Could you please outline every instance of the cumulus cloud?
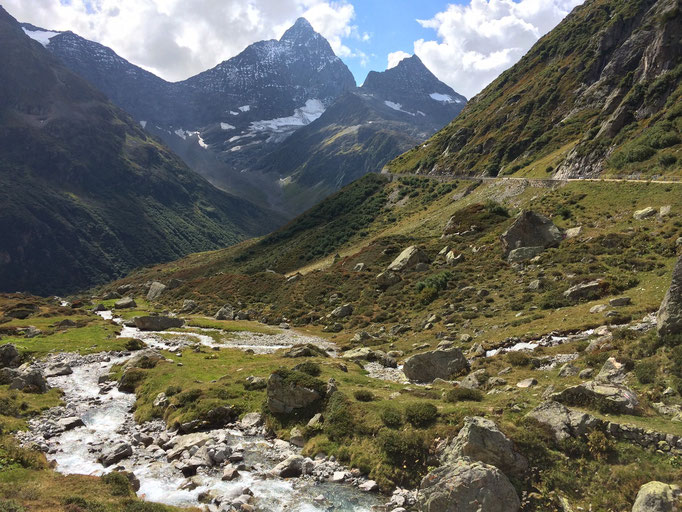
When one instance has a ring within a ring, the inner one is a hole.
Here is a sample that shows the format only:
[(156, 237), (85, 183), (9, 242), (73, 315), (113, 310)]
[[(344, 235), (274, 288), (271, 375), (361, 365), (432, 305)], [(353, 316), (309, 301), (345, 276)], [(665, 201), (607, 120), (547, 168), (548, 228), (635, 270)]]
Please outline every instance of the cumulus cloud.
[[(479, 92), (502, 72), (518, 61), (539, 38), (551, 30), (575, 7), (581, 4), (583, 0), (472, 0), (466, 5), (449, 5), (446, 10), (439, 13), (429, 20), (417, 20), (423, 27), (433, 29), (437, 32), (438, 40), (419, 40), (414, 42), (414, 51), (439, 78), (465, 96), (471, 97)], [(391, 56), (401, 52), (388, 55), (390, 66)]]
[(347, 0), (251, 0), (247, 2), (236, 0), (72, 0), (65, 2), (58, 0), (3, 0), (4, 7), (18, 20), (53, 30), (70, 30), (84, 37), (101, 43), (111, 48), (125, 58), (169, 80), (180, 80), (205, 70), (237, 54), (251, 43), (260, 40), (278, 38), (292, 25), (297, 17), (305, 16), (317, 31), (327, 38), (338, 56), (363, 59), (363, 54), (348, 47), (348, 40), (361, 40), (362, 36), (352, 22), (355, 16), (354, 6)]
[(412, 56), (410, 54), (403, 51), (397, 51), (388, 54), (387, 70), (395, 67), (403, 60)]

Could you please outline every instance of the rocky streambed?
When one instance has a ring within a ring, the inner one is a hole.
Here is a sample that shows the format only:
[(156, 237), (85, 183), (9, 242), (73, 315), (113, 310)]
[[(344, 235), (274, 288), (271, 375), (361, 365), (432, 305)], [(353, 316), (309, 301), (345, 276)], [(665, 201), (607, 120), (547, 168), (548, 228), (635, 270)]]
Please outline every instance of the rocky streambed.
[[(100, 475), (113, 470), (128, 471), (138, 494), (146, 500), (179, 506), (203, 506), (212, 511), (242, 510), (307, 512), (324, 511), (362, 512), (383, 509), (381, 497), (375, 493), (376, 484), (361, 477), (357, 471), (349, 471), (332, 458), (320, 457), (313, 459), (302, 457), (299, 449), (285, 441), (266, 439), (259, 414), (251, 414), (239, 421), (220, 429), (183, 435), (168, 431), (162, 421), (154, 421), (139, 425), (135, 423), (132, 412), (135, 395), (120, 392), (108, 376), (113, 365), (123, 363), (132, 356), (128, 353), (111, 352), (84, 356), (66, 353), (55, 354), (38, 364), (48, 378), (49, 385), (63, 390), (64, 406), (53, 408), (29, 422), (30, 431), (17, 434), (24, 445), (33, 444), (46, 453), (49, 460), (55, 461), (57, 471), (67, 474)], [(214, 343), (213, 336), (202, 339), (185, 332), (131, 332), (127, 326), (120, 335), (141, 338), (154, 349), (178, 348), (195, 342)], [(273, 351), (291, 337), (264, 336), (272, 346), (264, 342), (255, 344), (260, 352)], [(249, 335), (245, 333), (235, 339), (239, 346), (253, 348), (254, 343), (243, 343)], [(393, 498), (392, 508), (407, 498), (399, 494)]]

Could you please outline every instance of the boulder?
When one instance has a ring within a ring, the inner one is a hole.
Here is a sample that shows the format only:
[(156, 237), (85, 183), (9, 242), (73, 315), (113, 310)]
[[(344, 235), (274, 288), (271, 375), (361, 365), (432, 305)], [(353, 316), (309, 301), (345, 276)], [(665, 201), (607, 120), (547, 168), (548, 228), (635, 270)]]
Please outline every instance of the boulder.
[(336, 308), (331, 312), (330, 316), (337, 319), (344, 318), (350, 316), (353, 312), (353, 308), (351, 304), (345, 304)]
[(289, 442), (295, 446), (299, 447), (303, 447), (305, 444), (305, 437), (302, 430), (298, 427), (294, 427), (290, 432)]
[(9, 388), (30, 393), (44, 393), (48, 391), (49, 387), (43, 375), (40, 371), (32, 369), (21, 371), (9, 368), (3, 368), (0, 372), (0, 384), (9, 384)]
[(464, 424), (457, 437), (446, 446), (440, 460), (445, 464), (451, 463), (463, 457), (497, 467), (504, 473), (508, 475), (520, 475), (528, 469), (528, 462), (526, 458), (516, 451), (511, 440), (501, 432), (493, 421), (480, 417), (465, 417)]
[(220, 478), (224, 481), (230, 481), (234, 480), (239, 477), (239, 473), (237, 469), (233, 466), (227, 466), (223, 471), (222, 478)]
[(151, 284), (146, 297), (147, 301), (153, 301), (159, 298), (166, 288), (166, 285), (156, 281)]
[(183, 305), (181, 309), (181, 312), (186, 313), (190, 313), (194, 311), (198, 308), (198, 304), (193, 300), (188, 299), (183, 301)]
[(430, 260), (427, 254), (420, 247), (414, 246), (410, 246), (401, 252), (388, 267), (388, 271), (398, 272), (412, 269), (420, 263), (429, 264)]
[(218, 310), (218, 311), (215, 315), (215, 319), (220, 320), (234, 320), (235, 316), (235, 310), (228, 303)]
[(47, 378), (62, 376), (71, 375), (73, 372), (72, 368), (67, 364), (56, 364), (52, 365), (45, 370), (44, 375)]
[(446, 262), (448, 265), (453, 266), (459, 263), (464, 260), (463, 254), (460, 253), (456, 255), (454, 251), (450, 251), (445, 255)]
[(595, 381), (610, 384), (622, 384), (625, 378), (626, 370), (625, 365), (617, 361), (614, 357), (610, 357), (604, 364), (602, 368), (595, 378)]
[(610, 299), (609, 304), (610, 306), (615, 307), (623, 307), (631, 304), (631, 298), (629, 297), (618, 297), (616, 298)]
[(479, 462), (472, 462), (465, 459), (461, 459), (453, 464), (445, 465), (427, 474), (422, 481), (418, 496), (418, 511), (423, 512), (517, 512), (520, 507), (520, 502), (515, 490), (505, 475), (495, 467)]
[(578, 375), (580, 371), (580, 369), (569, 362), (566, 362), (560, 369), (558, 373), (559, 377), (570, 377)]
[(301, 455), (293, 455), (276, 465), (273, 471), (274, 474), (282, 478), (289, 478), (302, 476), (304, 459)]
[(56, 421), (60, 428), (64, 431), (68, 431), (85, 425), (81, 418), (77, 416), (71, 417), (66, 417)]
[(677, 262), (673, 270), (671, 286), (668, 290), (658, 311), (657, 322), (658, 334), (661, 336), (670, 336), (682, 333), (682, 257), (680, 257)]
[(566, 239), (570, 239), (578, 237), (582, 232), (582, 226), (580, 226), (576, 227), (570, 228), (565, 231), (565, 235)]
[(590, 406), (595, 408), (604, 413), (627, 414), (640, 414), (639, 406), (639, 402), (635, 393), (626, 387), (613, 384), (605, 384), (594, 381), (590, 381), (585, 383), (567, 388), (561, 392), (552, 395), (552, 399), (561, 403), (574, 406)]
[(160, 316), (148, 316), (136, 317), (133, 319), (136, 327), (143, 331), (161, 331), (172, 328), (182, 327), (184, 324), (184, 320), (180, 318), (176, 317), (163, 316), (159, 315)]
[(290, 358), (313, 357), (329, 357), (329, 354), (323, 349), (314, 345), (309, 343), (310, 344), (304, 344), (296, 345), (284, 353), (284, 357)]
[(642, 220), (652, 216), (656, 215), (657, 211), (655, 208), (651, 207), (646, 207), (646, 208), (639, 210), (635, 211), (633, 214), (633, 218), (637, 220)]
[(380, 273), (376, 276), (376, 280), (377, 284), (380, 288), (385, 289), (398, 283), (402, 281), (400, 275), (392, 271), (388, 271)]
[(114, 303), (114, 308), (117, 309), (128, 309), (134, 308), (138, 307), (134, 299), (130, 297), (126, 297), (119, 300)]
[(265, 378), (257, 376), (248, 376), (245, 380), (244, 384), (244, 388), (248, 391), (253, 391), (265, 389), (267, 386), (267, 382)]
[(521, 213), (507, 230), (501, 235), (501, 239), (505, 255), (508, 256), (513, 250), (521, 248), (546, 248), (558, 246), (563, 238), (563, 232), (548, 218), (529, 210)]
[(253, 413), (248, 413), (240, 420), (239, 425), (243, 428), (248, 429), (260, 426), (263, 422), (263, 418), (261, 414), (256, 412), (251, 412)]
[(598, 295), (602, 288), (603, 284), (601, 280), (597, 280), (586, 283), (582, 283), (571, 287), (562, 294), (569, 300), (577, 300), (589, 298), (593, 296)]
[(437, 378), (448, 380), (454, 375), (458, 375), (469, 368), (469, 364), (466, 358), (460, 349), (456, 348), (450, 348), (448, 349), (440, 349), (419, 354), (412, 356), (406, 360), (404, 365), (403, 370), (408, 379), (419, 382), (431, 382)]
[(196, 447), (197, 449), (205, 445), (210, 440), (213, 438), (212, 433), (195, 433), (175, 437), (171, 442), (170, 440), (171, 448), (167, 452), (167, 459), (170, 461), (180, 458), (180, 457), (184, 451), (189, 451)]
[(573, 437), (583, 436), (587, 434), (592, 430), (602, 425), (602, 421), (588, 414), (578, 411), (574, 411), (563, 405), (555, 401), (548, 401), (542, 403), (527, 415), (541, 424), (549, 427), (557, 441), (561, 441)]
[(307, 378), (301, 379), (291, 378), (282, 372), (275, 372), (269, 377), (267, 385), (267, 404), (270, 411), (275, 414), (289, 414), (296, 411), (301, 411), (309, 408), (319, 403), (323, 397), (324, 390), (320, 389), (315, 385), (318, 381), (312, 378)]
[(7, 367), (11, 368), (15, 368), (19, 366), (21, 362), (21, 355), (13, 344), (6, 344), (1, 346), (0, 347), (0, 368), (4, 368)]
[(164, 358), (160, 353), (153, 349), (147, 349), (138, 352), (124, 363), (122, 367), (124, 371), (130, 368), (137, 368), (150, 369), (155, 367)]
[(507, 261), (510, 263), (518, 263), (530, 260), (534, 258), (543, 252), (546, 248), (539, 246), (535, 246), (531, 247), (523, 247), (510, 251), (507, 257)]
[(679, 500), (681, 492), (677, 485), (670, 485), (657, 481), (651, 481), (641, 487), (638, 493), (631, 512), (672, 512), (678, 509), (680, 504)]
[(472, 372), (460, 381), (460, 387), (471, 389), (478, 389), (486, 383), (487, 379), (487, 375), (485, 369), (480, 369)]
[(108, 467), (121, 461), (133, 455), (133, 451), (131, 445), (127, 443), (121, 442), (105, 449), (99, 456), (98, 460), (103, 466)]
[(365, 347), (358, 347), (345, 352), (340, 356), (344, 359), (354, 361), (369, 360), (370, 356), (373, 352), (371, 348)]
[(528, 378), (518, 382), (516, 385), (519, 389), (520, 388), (524, 389), (532, 387), (538, 384), (538, 381), (534, 378)]

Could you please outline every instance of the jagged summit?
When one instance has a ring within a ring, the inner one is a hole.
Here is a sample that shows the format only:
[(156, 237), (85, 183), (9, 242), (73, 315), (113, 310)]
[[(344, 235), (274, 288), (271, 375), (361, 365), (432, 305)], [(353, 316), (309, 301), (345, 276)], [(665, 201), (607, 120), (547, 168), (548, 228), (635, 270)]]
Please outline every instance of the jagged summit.
[(314, 29), (307, 19), (303, 17), (301, 17), (296, 20), (295, 24), (286, 31), (280, 40), (281, 42), (286, 41), (295, 42), (299, 43), (306, 40), (318, 37), (322, 37)]

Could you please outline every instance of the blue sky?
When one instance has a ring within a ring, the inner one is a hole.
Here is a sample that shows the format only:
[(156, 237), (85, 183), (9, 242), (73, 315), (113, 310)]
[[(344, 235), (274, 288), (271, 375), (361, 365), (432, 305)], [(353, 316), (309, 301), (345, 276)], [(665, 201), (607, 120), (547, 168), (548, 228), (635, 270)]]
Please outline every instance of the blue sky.
[(521, 58), (540, 37), (550, 30), (584, 0), (365, 0), (1, 0), (5, 8), (19, 20), (52, 30), (70, 30), (86, 38), (104, 44), (129, 61), (171, 81), (183, 80), (236, 55), (252, 42), (280, 37), (300, 16), (304, 16), (327, 39), (338, 56), (345, 61), (361, 85), (370, 70), (384, 71), (390, 58), (394, 65), (405, 54), (416, 53), (436, 76), (469, 99)]
[(388, 54), (397, 51), (403, 51), (407, 53), (413, 53), (413, 42), (419, 39), (432, 39), (436, 37), (435, 30), (428, 28), (424, 28), (415, 20), (420, 19), (431, 19), (439, 12), (443, 11), (449, 3), (460, 4), (464, 2), (445, 2), (441, 0), (394, 0), (390, 2), (366, 0), (354, 3), (356, 15), (355, 22), (362, 33), (369, 33), (371, 37), (370, 41), (356, 43), (357, 48), (367, 54), (367, 62), (363, 64), (360, 58), (348, 58), (344, 59), (356, 78), (357, 83), (361, 84), (370, 70), (383, 71), (386, 67)]

